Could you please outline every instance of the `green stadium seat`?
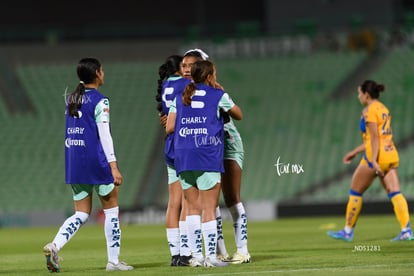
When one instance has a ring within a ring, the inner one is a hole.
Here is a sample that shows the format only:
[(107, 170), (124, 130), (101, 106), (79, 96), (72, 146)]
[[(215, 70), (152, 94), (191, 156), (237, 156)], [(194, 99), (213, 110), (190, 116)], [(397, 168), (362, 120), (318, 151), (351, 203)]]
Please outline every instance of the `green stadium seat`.
[[(273, 200), (278, 202), (293, 199), (347, 168), (342, 162), (343, 154), (361, 142), (358, 127), (361, 107), (356, 98), (356, 91), (349, 91), (349, 98), (331, 99), (331, 93), (360, 63), (365, 57), (365, 53), (339, 52), (322, 52), (306, 55), (295, 55), (263, 58), (229, 59), (216, 60), (218, 80), (244, 112), (244, 119), (236, 124), (244, 140), (245, 158), (242, 182), (242, 200)], [(64, 95), (66, 87), (69, 94), (78, 83), (73, 65), (63, 64), (33, 65), (18, 66), (17, 73), (22, 85), (32, 100), (37, 114), (12, 116), (3, 110), (0, 114), (4, 127), (8, 130), (1, 143), (2, 152), (8, 152), (8, 158), (0, 163), (3, 169), (9, 174), (8, 187), (0, 187), (1, 210), (6, 209), (32, 210), (37, 209), (56, 209), (73, 210), (70, 189), (64, 184), (63, 155)], [(111, 110), (112, 132), (118, 159), (125, 181), (120, 194), (120, 207), (131, 207), (153, 202), (159, 193), (159, 183), (146, 182), (146, 171), (152, 166), (165, 166), (155, 162), (151, 151), (159, 142), (160, 131), (156, 114), (154, 96), (156, 92), (158, 63), (132, 63), (113, 63), (105, 65), (105, 85), (100, 89), (111, 99)], [(414, 134), (411, 104), (414, 100), (410, 92), (414, 86), (410, 61), (414, 56), (414, 49), (400, 48), (391, 52), (371, 77), (385, 84), (387, 92), (380, 96), (391, 109), (396, 143)], [(351, 175), (347, 175), (343, 178), (332, 182), (302, 197), (302, 201), (342, 201), (347, 199)], [(412, 146), (400, 149), (401, 166), (399, 170), (402, 186), (408, 197), (414, 197), (414, 162), (410, 162), (414, 152)], [(303, 166), (304, 172), (278, 175), (275, 166), (278, 158), (286, 164)], [(372, 187), (367, 195), (368, 200), (385, 199), (385, 195), (381, 187)], [(136, 202), (143, 187), (149, 196), (142, 202)], [(162, 197), (166, 201), (167, 188), (165, 184)], [(16, 197), (10, 198), (10, 190)], [(349, 166), (356, 166), (357, 161)]]

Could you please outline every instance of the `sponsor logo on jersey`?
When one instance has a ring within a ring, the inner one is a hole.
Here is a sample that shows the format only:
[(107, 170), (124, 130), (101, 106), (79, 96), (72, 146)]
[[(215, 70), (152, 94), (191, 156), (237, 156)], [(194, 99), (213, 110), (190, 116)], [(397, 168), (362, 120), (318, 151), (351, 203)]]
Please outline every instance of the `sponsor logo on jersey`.
[(182, 127), (184, 128), (180, 128), (179, 133), (180, 136), (184, 138), (188, 135), (198, 135), (203, 134), (207, 135), (208, 133), (208, 132), (207, 128), (194, 128)]
[(83, 139), (76, 139), (66, 138), (65, 141), (65, 146), (66, 148), (70, 148), (75, 146), (77, 147), (81, 146), (82, 147), (86, 147), (85, 142)]

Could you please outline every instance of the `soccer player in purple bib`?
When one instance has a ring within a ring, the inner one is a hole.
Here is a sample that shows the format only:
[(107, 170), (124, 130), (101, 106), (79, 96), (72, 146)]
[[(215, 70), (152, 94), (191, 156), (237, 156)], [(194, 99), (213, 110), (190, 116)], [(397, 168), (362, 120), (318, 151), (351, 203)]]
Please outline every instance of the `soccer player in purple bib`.
[[(176, 173), (174, 163), (174, 134), (170, 132), (165, 139), (165, 143), (164, 152), (168, 175), (168, 182), (169, 196), (166, 214), (166, 233), (171, 255), (171, 266), (187, 266), (191, 257), (191, 252), (188, 243), (187, 229), (185, 207), (181, 185)], [(185, 88), (192, 80), (184, 78), (180, 75), (180, 67), (182, 60), (182, 56), (177, 55), (173, 55), (168, 57), (164, 63), (159, 68), (159, 77), (156, 99), (158, 103), (157, 108), (159, 112), (161, 126), (165, 127), (167, 115), (171, 104), (176, 96), (182, 94)]]
[[(251, 259), (248, 249), (247, 242), (247, 217), (245, 209), (240, 196), (242, 172), (244, 157), (244, 150), (241, 136), (235, 124), (231, 118), (226, 118), (224, 126), (225, 132), (224, 167), (226, 171), (222, 174), (221, 185), (225, 204), (229, 211), (232, 217), (234, 234), (237, 250), (232, 256), (228, 254), (224, 240), (222, 219), (220, 207), (216, 207), (216, 214), (218, 234), (217, 247), (217, 254), (220, 259), (224, 261), (228, 261), (234, 264), (249, 263)], [(198, 60), (206, 60), (210, 57), (203, 51), (197, 48), (188, 50), (184, 55), (182, 63), (182, 75), (191, 79), (191, 65)], [(214, 85), (215, 88), (225, 89), (217, 82)]]
[[(189, 261), (192, 266), (204, 266), (208, 267), (223, 266), (229, 264), (218, 260), (216, 252), (217, 234), (216, 208), (219, 200), (221, 175), (224, 171), (223, 159), (224, 155), (224, 121), (220, 111), (221, 108), (236, 120), (242, 119), (242, 113), (240, 109), (223, 90), (215, 88), (216, 82), (216, 69), (212, 62), (206, 60), (194, 62), (191, 67), (191, 74), (193, 81), (186, 88), (183, 95), (176, 97), (170, 107), (166, 128), (167, 133), (174, 133), (175, 168), (180, 180), (188, 206), (187, 225), (198, 224), (191, 222), (192, 217), (196, 219), (200, 212), (198, 204), (201, 204), (202, 222), (201, 229), (192, 229), (198, 236), (197, 240), (189, 240), (193, 258)], [(202, 240), (204, 239), (205, 259), (202, 252)]]
[(134, 268), (119, 260), (121, 239), (121, 233), (119, 219), (118, 196), (118, 190), (122, 182), (122, 176), (117, 165), (109, 123), (109, 100), (98, 91), (98, 87), (104, 84), (104, 72), (99, 61), (94, 58), (83, 58), (78, 62), (77, 72), (80, 82), (74, 92), (69, 96), (66, 110), (65, 147), (65, 182), (71, 185), (75, 209), (75, 213), (64, 222), (58, 231), (53, 241), (44, 246), (47, 267), (50, 272), (60, 272), (58, 253), (69, 240), (74, 236), (89, 217), (92, 207), (92, 194), (94, 189), (99, 196), (105, 216), (104, 229), (106, 240), (108, 261), (106, 271), (121, 270), (130, 270)]

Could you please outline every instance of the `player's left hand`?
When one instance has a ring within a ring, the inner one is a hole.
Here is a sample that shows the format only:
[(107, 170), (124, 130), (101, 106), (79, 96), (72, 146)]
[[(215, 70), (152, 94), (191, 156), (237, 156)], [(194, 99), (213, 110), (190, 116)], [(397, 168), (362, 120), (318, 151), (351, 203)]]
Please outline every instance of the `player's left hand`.
[(114, 180), (114, 184), (117, 186), (122, 185), (122, 181), (123, 177), (118, 168), (117, 163), (116, 161), (108, 163), (110, 164), (110, 166), (112, 175)]
[(371, 164), (373, 164), (373, 168), (375, 171), (375, 173), (377, 176), (384, 177), (384, 173), (378, 163), (376, 161)]
[(160, 124), (164, 129), (166, 126), (167, 118), (168, 116), (164, 114), (165, 115), (160, 115)]

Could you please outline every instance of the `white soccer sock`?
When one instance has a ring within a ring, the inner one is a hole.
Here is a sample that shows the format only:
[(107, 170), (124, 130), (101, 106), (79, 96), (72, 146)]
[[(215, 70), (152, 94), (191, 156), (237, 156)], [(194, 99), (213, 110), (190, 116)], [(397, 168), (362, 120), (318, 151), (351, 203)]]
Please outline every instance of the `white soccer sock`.
[(191, 252), (188, 241), (188, 229), (186, 221), (179, 221), (179, 226), (180, 244), (180, 250), (179, 254), (182, 256), (190, 256), (191, 254)]
[(89, 216), (89, 214), (82, 212), (76, 211), (75, 214), (65, 220), (65, 221), (61, 226), (53, 241), (57, 249), (58, 250), (59, 250), (76, 234), (79, 229), (87, 220)]
[(221, 213), (220, 208), (218, 205), (216, 208), (216, 214), (217, 230), (216, 228), (217, 234), (217, 254), (222, 254), (220, 255), (227, 256), (228, 254), (228, 252), (227, 252), (224, 240), (223, 231), (223, 225)]
[(216, 253), (217, 233), (217, 222), (216, 220), (212, 220), (204, 223), (202, 223), (202, 231), (203, 235), (205, 252), (205, 256), (210, 258), (211, 259), (216, 259), (217, 255)]
[(247, 235), (247, 218), (245, 210), (243, 205), (242, 202), (240, 202), (229, 208), (229, 210), (232, 216), (236, 247), (237, 247), (237, 252), (238, 252), (245, 255), (248, 254), (247, 241), (248, 240)]
[(171, 255), (172, 256), (179, 255), (180, 253), (180, 235), (179, 228), (167, 228), (166, 230), (167, 236), (167, 240), (168, 242)]
[(121, 232), (119, 222), (119, 206), (112, 208), (103, 210), (105, 215), (105, 219), (104, 228), (107, 246), (108, 261), (118, 265), (119, 260), (120, 250), (121, 236)]
[(352, 232), (353, 228), (348, 226), (345, 226), (344, 229), (347, 234), (350, 234)]
[(201, 223), (201, 219), (200, 215), (191, 215), (186, 217), (187, 226), (188, 230), (188, 241), (189, 247), (192, 253), (192, 256), (198, 259), (202, 259), (203, 258), (202, 249), (202, 238)]

